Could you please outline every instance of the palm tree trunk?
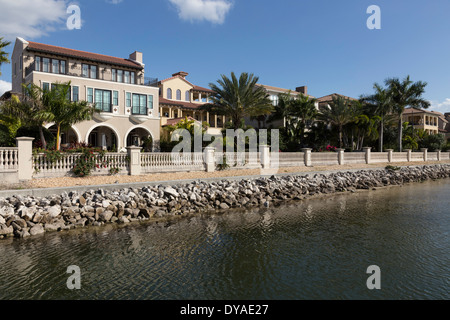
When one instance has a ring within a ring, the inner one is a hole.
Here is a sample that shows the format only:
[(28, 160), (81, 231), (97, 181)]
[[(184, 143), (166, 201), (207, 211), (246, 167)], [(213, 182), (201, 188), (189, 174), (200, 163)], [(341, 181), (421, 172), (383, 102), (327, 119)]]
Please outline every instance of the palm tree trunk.
[(379, 152), (383, 152), (384, 129), (384, 116), (382, 116), (381, 121), (380, 135), (379, 142)]
[(342, 130), (342, 125), (339, 125), (339, 139), (340, 149), (342, 149), (343, 145), (343, 139), (342, 134), (343, 128)]
[(39, 127), (39, 133), (43, 149), (47, 149), (47, 145), (43, 131), (42, 125), (40, 126)]
[(60, 133), (61, 129), (60, 128), (60, 124), (57, 124), (57, 130), (56, 145), (56, 150), (59, 151), (60, 149)]
[(399, 152), (402, 152), (402, 146), (403, 130), (403, 124), (402, 117), (400, 114), (399, 126), (398, 131), (398, 138)]

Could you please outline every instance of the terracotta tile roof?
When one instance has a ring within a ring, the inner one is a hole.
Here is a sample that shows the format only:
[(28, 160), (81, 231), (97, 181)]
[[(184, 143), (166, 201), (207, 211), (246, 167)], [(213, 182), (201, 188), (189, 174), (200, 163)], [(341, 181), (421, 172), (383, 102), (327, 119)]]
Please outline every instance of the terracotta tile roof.
[[(266, 90), (278, 92), (283, 93), (287, 93), (290, 91), (292, 95), (298, 95), (303, 94), (294, 90), (287, 89), (271, 86), (260, 84), (256, 84), (256, 86), (260, 86), (265, 88)], [(315, 98), (315, 97), (308, 94), (307, 95), (308, 97)]]
[(421, 113), (432, 114), (436, 116), (441, 117), (442, 116), (445, 120), (445, 116), (438, 112), (426, 110), (425, 109), (413, 108), (406, 108), (403, 113), (404, 115), (411, 114), (419, 114)]
[(333, 100), (333, 97), (342, 97), (346, 99), (352, 100), (353, 101), (357, 101), (358, 99), (350, 97), (345, 96), (340, 94), (334, 93), (329, 95), (328, 95), (317, 99), (318, 102), (328, 102)]
[(127, 59), (120, 58), (99, 54), (82, 51), (71, 49), (50, 45), (44, 44), (28, 41), (29, 44), (27, 48), (28, 50), (33, 51), (53, 54), (92, 61), (99, 62), (132, 68), (141, 70), (144, 69), (143, 66)]
[(214, 91), (209, 89), (198, 86), (194, 86), (193, 90), (198, 91), (206, 92), (210, 93), (214, 93)]
[[(175, 125), (177, 124), (181, 121), (185, 119), (186, 119), (186, 117), (182, 117), (178, 118), (168, 119), (166, 124), (164, 126), (163, 124), (163, 128), (165, 126)], [(188, 120), (194, 120), (196, 122), (200, 123), (199, 121), (189, 116), (190, 117), (187, 117)]]
[(159, 101), (160, 105), (165, 105), (174, 106), (187, 109), (194, 110), (200, 109), (200, 107), (204, 104), (197, 104), (184, 101), (177, 101), (165, 99), (160, 97)]

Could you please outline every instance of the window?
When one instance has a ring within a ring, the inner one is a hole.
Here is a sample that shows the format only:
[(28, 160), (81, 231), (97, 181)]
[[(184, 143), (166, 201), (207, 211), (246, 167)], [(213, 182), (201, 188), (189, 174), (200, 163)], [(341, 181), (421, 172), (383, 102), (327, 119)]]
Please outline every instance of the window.
[(42, 88), (44, 91), (48, 91), (50, 88), (49, 83), (43, 82), (43, 84)]
[(153, 97), (152, 95), (148, 95), (148, 101), (147, 108), (149, 109), (153, 109)]
[(130, 73), (129, 71), (125, 71), (124, 74), (124, 82), (126, 83), (130, 83)]
[(43, 66), (42, 71), (45, 72), (49, 72), (50, 70), (50, 59), (47, 58), (43, 58)]
[(131, 93), (127, 92), (126, 95), (126, 106), (127, 108), (131, 107)]
[(52, 60), (52, 73), (56, 73), (55, 74), (59, 73), (59, 60), (53, 59)]
[(82, 77), (89, 77), (89, 66), (85, 64), (82, 64)]
[(117, 82), (123, 82), (123, 72), (122, 70), (118, 70), (117, 73)]
[(279, 101), (279, 97), (276, 95), (272, 95), (271, 94), (270, 99), (272, 102), (273, 106), (278, 106)]
[(176, 95), (177, 100), (181, 100), (181, 90), (177, 90)]
[(172, 89), (168, 88), (170, 89), (167, 89), (167, 99), (172, 99)]
[(66, 61), (60, 61), (60, 73), (62, 74), (66, 74)]
[(190, 91), (186, 91), (185, 94), (185, 101), (188, 101), (189, 103), (190, 99)]
[(111, 104), (111, 91), (95, 89), (95, 100), (96, 108), (102, 111), (103, 112), (110, 112), (112, 111)]
[(113, 104), (114, 106), (118, 106), (119, 104), (119, 92), (117, 91), (113, 91)]
[(87, 102), (89, 103), (93, 103), (93, 88), (88, 88), (87, 91)]
[(116, 69), (112, 69), (112, 81), (116, 82), (117, 80), (117, 71)]
[(41, 59), (40, 57), (36, 57), (35, 62), (35, 71), (41, 71)]
[(90, 78), (97, 79), (97, 66), (90, 66)]
[(79, 101), (79, 87), (77, 86), (73, 86), (72, 91), (72, 101), (77, 102)]
[(135, 81), (135, 72), (131, 72), (131, 83), (133, 84), (137, 83)]
[(147, 115), (147, 96), (145, 95), (133, 94), (133, 101), (132, 114), (143, 115)]

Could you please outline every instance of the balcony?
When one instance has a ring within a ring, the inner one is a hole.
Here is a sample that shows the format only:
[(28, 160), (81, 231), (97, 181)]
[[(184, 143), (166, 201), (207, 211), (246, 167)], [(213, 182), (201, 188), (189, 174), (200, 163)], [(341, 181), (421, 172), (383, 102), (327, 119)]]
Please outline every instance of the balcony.
[(34, 61), (31, 65), (25, 68), (25, 77), (26, 77), (32, 73), (34, 70), (35, 72), (35, 63)]
[(158, 87), (158, 78), (145, 77), (144, 80), (144, 81), (143, 85), (153, 87)]
[(95, 105), (97, 110), (101, 110), (100, 111), (99, 113), (94, 113), (94, 119), (103, 122), (107, 121), (113, 118), (114, 116), (112, 112), (112, 104), (110, 103), (96, 103)]

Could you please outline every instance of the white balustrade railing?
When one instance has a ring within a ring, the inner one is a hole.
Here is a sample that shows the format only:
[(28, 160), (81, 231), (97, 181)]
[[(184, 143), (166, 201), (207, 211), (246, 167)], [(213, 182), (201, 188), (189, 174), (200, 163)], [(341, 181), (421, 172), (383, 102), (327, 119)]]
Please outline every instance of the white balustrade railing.
[(8, 171), (17, 170), (18, 168), (18, 148), (0, 148), (0, 171)]
[(141, 153), (141, 172), (144, 173), (169, 172), (196, 171), (201, 171), (205, 170), (204, 157), (203, 153)]

